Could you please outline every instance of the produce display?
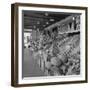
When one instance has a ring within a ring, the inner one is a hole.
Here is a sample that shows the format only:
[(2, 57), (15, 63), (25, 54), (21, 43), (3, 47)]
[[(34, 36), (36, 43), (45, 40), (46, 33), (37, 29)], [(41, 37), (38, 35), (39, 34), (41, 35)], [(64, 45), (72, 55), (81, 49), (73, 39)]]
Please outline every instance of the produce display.
[(49, 29), (49, 26), (48, 29), (48, 30), (43, 30), (43, 32), (40, 32), (39, 38), (35, 40), (32, 40), (31, 43), (31, 47), (33, 48), (33, 52), (35, 60), (39, 61), (38, 62), (38, 64), (43, 72), (44, 72), (46, 76), (55, 76), (59, 75), (57, 76), (64, 75), (79, 75), (80, 73), (80, 16), (75, 17), (74, 21), (70, 20), (72, 21), (68, 23), (65, 22), (65, 25), (64, 23), (59, 26), (57, 24), (57, 27), (51, 28)]

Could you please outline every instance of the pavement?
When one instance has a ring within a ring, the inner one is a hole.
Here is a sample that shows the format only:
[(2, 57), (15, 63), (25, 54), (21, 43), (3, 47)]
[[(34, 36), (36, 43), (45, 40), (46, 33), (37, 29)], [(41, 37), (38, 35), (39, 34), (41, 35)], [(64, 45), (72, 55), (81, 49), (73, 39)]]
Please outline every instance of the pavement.
[(41, 70), (38, 64), (37, 65), (37, 60), (34, 60), (33, 55), (33, 51), (29, 50), (31, 49), (26, 49), (25, 47), (24, 51), (24, 55), (23, 66), (23, 71), (22, 71), (23, 73), (23, 77), (34, 77), (45, 76), (43, 71), (41, 71)]

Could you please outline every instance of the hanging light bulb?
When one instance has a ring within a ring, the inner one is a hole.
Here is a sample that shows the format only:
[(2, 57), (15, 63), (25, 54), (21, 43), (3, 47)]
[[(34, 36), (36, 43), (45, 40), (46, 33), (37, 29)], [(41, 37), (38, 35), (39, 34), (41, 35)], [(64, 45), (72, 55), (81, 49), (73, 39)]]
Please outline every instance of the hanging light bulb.
[(46, 22), (47, 26), (49, 23), (50, 22)]
[(48, 13), (45, 13), (45, 16), (48, 16)]
[(51, 18), (50, 21), (54, 21), (55, 20)]
[(33, 26), (34, 30), (36, 27), (37, 26)]
[(74, 16), (72, 19), (75, 20)]
[(37, 20), (37, 24), (40, 24), (39, 20), (38, 22)]

